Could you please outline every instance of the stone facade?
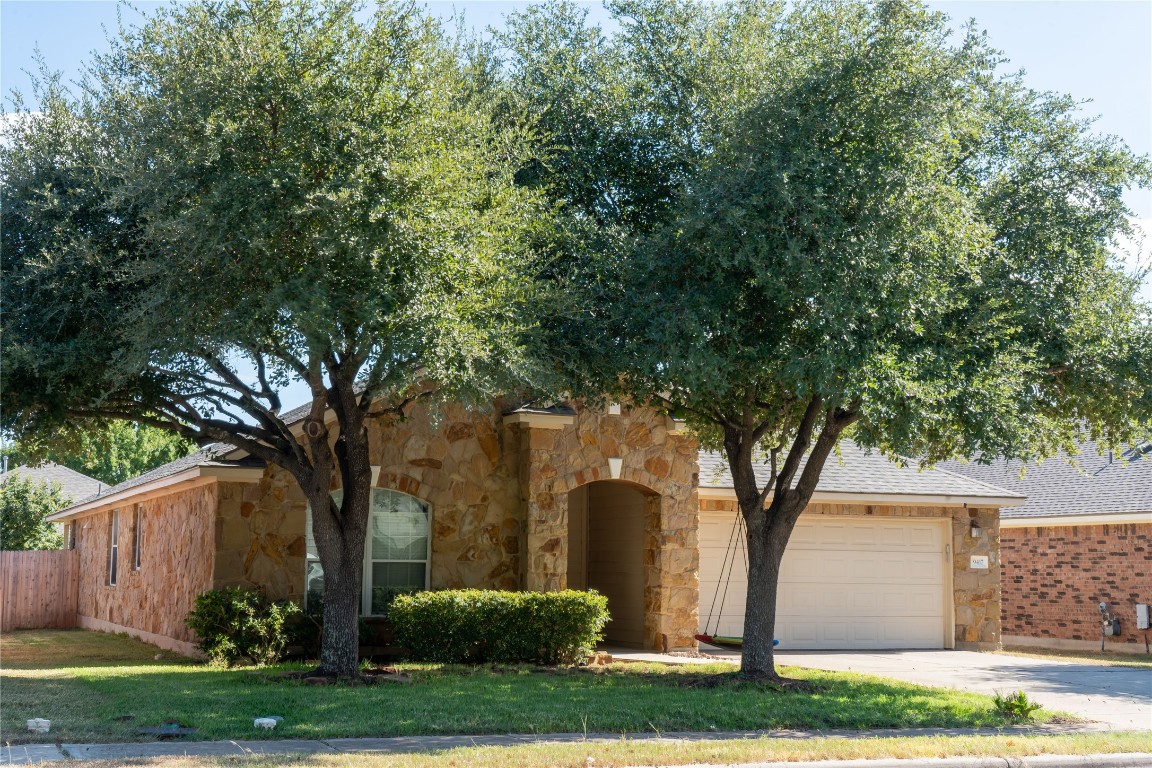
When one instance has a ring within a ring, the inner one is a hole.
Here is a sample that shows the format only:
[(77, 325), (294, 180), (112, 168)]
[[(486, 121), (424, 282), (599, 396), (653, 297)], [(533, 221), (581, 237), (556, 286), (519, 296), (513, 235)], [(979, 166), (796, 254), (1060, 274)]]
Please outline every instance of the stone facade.
[[(403, 418), (373, 422), (368, 430), (375, 486), (409, 494), (427, 503), (430, 510), (430, 587), (553, 590), (569, 587), (570, 547), (586, 553), (590, 535), (612, 536), (612, 530), (585, 530), (573, 539), (569, 511), (570, 494), (582, 488), (630, 488), (643, 497), (643, 537), (635, 516), (636, 574), (630, 577), (637, 606), (642, 588), (643, 646), (654, 649), (695, 649), (698, 626), (699, 517), (697, 445), (660, 412), (643, 408), (576, 408), (565, 412), (504, 414), (498, 405), (484, 411), (451, 404), (411, 409)], [(156, 643), (158, 637), (186, 651), (195, 639), (182, 623), (197, 594), (212, 587), (259, 586), (275, 598), (302, 599), (304, 590), (307, 506), (294, 480), (280, 468), (270, 467), (249, 481), (204, 477), (121, 507), (120, 579), (116, 588), (106, 585), (110, 512), (105, 508), (79, 519), (81, 559), (80, 613), (93, 627), (136, 632)], [(909, 516), (951, 519), (956, 645), (962, 648), (993, 648), (1000, 640), (1000, 580), (998, 510), (956, 507), (813, 504), (804, 514)], [(145, 546), (141, 571), (131, 571), (133, 506), (141, 508)], [(991, 568), (975, 572), (968, 567), (971, 555), (989, 555)], [(707, 499), (702, 508), (734, 510), (735, 501)], [(979, 539), (970, 535), (974, 521), (983, 532)]]
[[(693, 648), (698, 596), (696, 534), (696, 445), (690, 438), (670, 432), (666, 415), (647, 409), (627, 409), (619, 416), (581, 408), (568, 424), (547, 428), (521, 423), (506, 424), (500, 411), (478, 412), (451, 403), (439, 408), (416, 407), (403, 418), (374, 423), (370, 428), (370, 449), (377, 487), (404, 492), (427, 502), (431, 510), (430, 588), (551, 589), (567, 588), (568, 492), (588, 483), (608, 480), (627, 483), (646, 496), (644, 612), (645, 646), (652, 648)], [(215, 522), (214, 586), (261, 585), (274, 597), (301, 598), (303, 593), (306, 503), (289, 474), (270, 466), (258, 484), (220, 483), (220, 506)], [(608, 458), (621, 459), (620, 478), (612, 478)]]
[(431, 509), (431, 551), (430, 585), (433, 589), (470, 587), (513, 590), (522, 588), (523, 527), (518, 474), (519, 432), (503, 425), (499, 411), (475, 412), (455, 403), (436, 409), (416, 407), (404, 419), (374, 424), (370, 429), (371, 461), (379, 470), (376, 486), (406, 493), (426, 501)]
[(213, 588), (241, 586), (262, 588), (273, 599), (302, 600), (305, 565), (305, 530), (306, 503), (299, 487), (288, 473), (276, 467), (267, 470), (259, 483), (220, 482), (217, 486), (218, 506), (215, 520)]
[[(195, 637), (183, 622), (197, 595), (213, 587), (214, 520), (218, 503), (217, 485), (211, 483), (94, 513), (74, 521), (80, 564), (78, 604), (79, 624), (84, 627), (127, 632), (167, 648), (190, 654)], [(110, 545), (113, 512), (119, 512), (118, 561), (116, 586), (109, 585)], [(135, 510), (140, 512), (141, 539), (140, 568), (135, 570)]]
[[(962, 650), (994, 650), (1000, 643), (1000, 613), (999, 510), (995, 508), (975, 508), (936, 506), (913, 506), (814, 503), (804, 510), (805, 515), (941, 518), (950, 520), (951, 538), (953, 603), (954, 607), (955, 647)], [(736, 513), (737, 505), (734, 500), (709, 499), (702, 502), (702, 509)], [(970, 569), (970, 558), (974, 555), (989, 556), (989, 569)], [(979, 527), (981, 534), (978, 538), (971, 535), (973, 522)]]
[(1113, 650), (1144, 650), (1144, 633), (1135, 629), (1135, 604), (1152, 602), (1152, 524), (1116, 524), (1110, 525), (1007, 527), (1001, 530), (1004, 596), (1002, 617), (1006, 642), (1021, 642), (1023, 638), (1040, 640), (1054, 646), (1098, 648), (1101, 640), (1101, 618), (1097, 603), (1108, 602), (1112, 615), (1121, 619), (1121, 635), (1104, 637), (1106, 645)]
[[(670, 432), (667, 417), (649, 409), (623, 409), (619, 416), (589, 409), (580, 410), (572, 424), (558, 429), (522, 425), (520, 469), (525, 517), (526, 549), (525, 588), (543, 590), (567, 588), (568, 552), (568, 493), (588, 483), (610, 480), (629, 482), (647, 496), (644, 557), (644, 646), (656, 649), (694, 649), (698, 610), (697, 485), (697, 448), (693, 439)], [(619, 476), (613, 477), (609, 459), (620, 459)]]

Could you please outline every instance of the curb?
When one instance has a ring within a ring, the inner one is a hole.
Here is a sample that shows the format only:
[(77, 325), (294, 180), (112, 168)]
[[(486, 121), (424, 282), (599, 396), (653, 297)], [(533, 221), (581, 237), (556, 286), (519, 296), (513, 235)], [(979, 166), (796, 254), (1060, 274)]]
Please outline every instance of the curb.
[[(463, 736), (431, 736), (305, 740), (236, 740), (185, 742), (146, 742), (107, 744), (37, 744), (0, 746), (0, 765), (194, 756), (217, 757), (268, 754), (363, 754), (390, 755), (432, 752), (471, 746), (506, 747), (531, 744), (612, 743), (621, 740), (621, 734), (597, 733), (573, 734), (518, 734)], [(1087, 755), (1041, 755), (1022, 757), (893, 758), (788, 762), (757, 762), (740, 764), (741, 768), (914, 768), (921, 766), (940, 768), (1152, 768), (1152, 753), (1091, 754)], [(768, 738), (795, 741), (832, 738), (852, 738), (856, 739), (930, 736), (1035, 735), (1107, 731), (1090, 726), (1019, 726), (987, 731), (980, 729), (904, 729), (897, 731), (817, 731), (675, 732), (629, 734), (624, 740), (676, 742), (705, 742), (717, 740)], [(722, 768), (718, 766), (695, 764), (691, 768)]]
[[(1087, 755), (1040, 755), (1025, 757), (964, 757), (940, 758), (829, 760), (794, 762), (746, 763), (722, 765), (708, 764), (693, 764), (684, 768), (952, 768), (1147, 768), (1152, 765), (1152, 753), (1107, 753)], [(654, 766), (637, 766), (634, 768), (658, 768)]]

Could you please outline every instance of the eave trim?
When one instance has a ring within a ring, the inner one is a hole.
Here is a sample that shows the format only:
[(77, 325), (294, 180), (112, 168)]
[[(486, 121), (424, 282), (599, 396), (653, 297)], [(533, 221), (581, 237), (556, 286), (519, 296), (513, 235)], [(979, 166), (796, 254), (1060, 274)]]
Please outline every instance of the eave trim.
[[(847, 504), (867, 503), (894, 506), (927, 506), (984, 507), (1013, 507), (1025, 504), (1025, 497), (991, 497), (942, 494), (907, 494), (852, 492), (824, 492), (818, 491), (813, 494), (810, 503)], [(698, 494), (700, 499), (723, 500), (736, 500), (735, 489), (716, 487), (699, 487)]]
[(100, 496), (72, 506), (46, 517), (48, 522), (61, 522), (91, 511), (122, 504), (136, 497), (147, 494), (151, 495), (158, 491), (202, 478), (219, 481), (238, 482), (257, 482), (262, 479), (264, 471), (263, 467), (230, 467), (206, 463), (181, 472), (111, 494)]
[(503, 423), (507, 425), (520, 424), (533, 428), (548, 429), (562, 429), (575, 423), (575, 416), (563, 414), (551, 414), (528, 412), (514, 412), (504, 416)]
[(1138, 512), (1134, 513), (1107, 513), (1041, 516), (1001, 517), (1000, 528), (1017, 528), (1040, 527), (1103, 525), (1114, 524), (1152, 524), (1152, 512)]

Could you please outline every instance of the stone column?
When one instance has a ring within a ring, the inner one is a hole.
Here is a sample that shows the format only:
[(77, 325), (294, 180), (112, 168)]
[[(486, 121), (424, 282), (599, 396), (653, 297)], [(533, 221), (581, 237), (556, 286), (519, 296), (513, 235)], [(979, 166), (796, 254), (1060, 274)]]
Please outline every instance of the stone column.
[[(999, 509), (994, 508), (955, 509), (952, 522), (952, 529), (955, 617), (955, 647), (959, 650), (995, 650), (1001, 643), (1001, 566), (999, 560)], [(989, 557), (988, 569), (971, 569), (971, 559), (973, 555)], [(981, 529), (981, 537), (973, 538), (971, 533), (973, 523)]]
[(698, 646), (694, 637), (698, 627), (699, 586), (698, 581), (698, 508), (697, 495), (694, 490), (682, 497), (668, 495), (648, 498), (646, 542), (644, 555), (645, 569), (645, 630), (646, 646), (658, 650), (693, 650)]
[(566, 492), (557, 492), (555, 481), (557, 472), (553, 462), (558, 431), (553, 429), (537, 428), (525, 425), (522, 429), (520, 474), (523, 506), (525, 513), (526, 554), (524, 580), (525, 589), (532, 591), (557, 591), (567, 588), (568, 553), (568, 497)]

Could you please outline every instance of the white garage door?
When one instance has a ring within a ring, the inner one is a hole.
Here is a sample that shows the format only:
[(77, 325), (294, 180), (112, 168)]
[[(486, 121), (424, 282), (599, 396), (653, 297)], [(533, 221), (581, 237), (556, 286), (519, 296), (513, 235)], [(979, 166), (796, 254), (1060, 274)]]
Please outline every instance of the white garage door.
[[(946, 527), (937, 520), (814, 517), (801, 519), (793, 532), (784, 557), (778, 597), (776, 633), (781, 649), (878, 649), (945, 647), (945, 608), (944, 559)], [(700, 629), (711, 634), (742, 636), (746, 593), (746, 567), (743, 551), (737, 547), (736, 563), (728, 583), (721, 567), (733, 528), (732, 513), (700, 513)]]

